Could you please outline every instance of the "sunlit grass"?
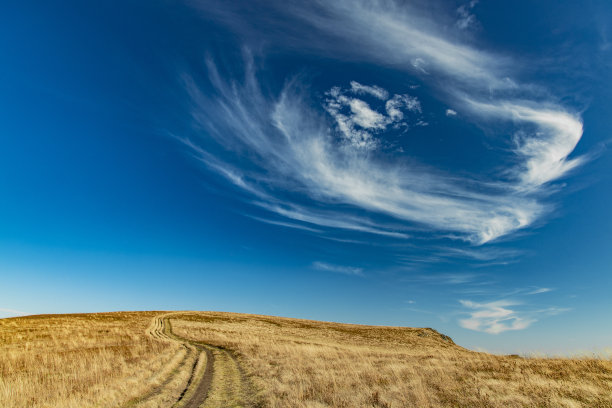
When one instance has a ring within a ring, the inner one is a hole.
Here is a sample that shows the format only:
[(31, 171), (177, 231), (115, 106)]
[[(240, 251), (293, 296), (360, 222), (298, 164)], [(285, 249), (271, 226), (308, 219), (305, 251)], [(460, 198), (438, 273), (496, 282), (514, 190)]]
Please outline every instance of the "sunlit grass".
[(446, 337), (428, 329), (357, 326), (237, 314), (203, 313), (182, 316), (172, 320), (174, 331), (180, 335), (237, 350), (242, 357), (242, 362), (264, 393), (270, 407), (439, 407), (612, 407), (612, 360), (603, 358), (522, 358), (514, 356), (500, 356), (469, 351), (455, 345)]
[(149, 379), (169, 362), (178, 349), (175, 344), (156, 341), (144, 333), (155, 313), (109, 313), (102, 314), (32, 316), (0, 320), (0, 408), (47, 407), (118, 407), (121, 403), (146, 391)]
[[(604, 355), (563, 358), (500, 356), (466, 350), (456, 345), (448, 338), (430, 329), (360, 326), (261, 316), (207, 312), (187, 312), (169, 316), (173, 332), (182, 337), (233, 350), (243, 368), (232, 365), (233, 359), (221, 349), (216, 351), (215, 377), (206, 407), (215, 407), (215, 403), (233, 404), (233, 390), (258, 394), (244, 399), (272, 408), (357, 407), (612, 407), (612, 360)], [(184, 387), (196, 356), (179, 343), (149, 336), (152, 318), (163, 313), (130, 313), (36, 316), (0, 320), (0, 407), (157, 407), (172, 406)], [(206, 360), (202, 359), (196, 371), (200, 377)], [(244, 375), (254, 387), (244, 388)]]

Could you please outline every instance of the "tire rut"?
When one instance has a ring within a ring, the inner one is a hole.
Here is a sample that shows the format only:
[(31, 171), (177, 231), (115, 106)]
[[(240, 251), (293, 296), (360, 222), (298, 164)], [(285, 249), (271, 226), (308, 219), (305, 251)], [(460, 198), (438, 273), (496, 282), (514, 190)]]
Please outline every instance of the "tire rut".
[[(134, 406), (159, 394), (175, 377), (179, 371), (190, 370), (190, 375), (183, 389), (177, 399), (169, 407), (174, 408), (199, 408), (252, 407), (258, 406), (253, 403), (253, 391), (242, 367), (233, 352), (222, 347), (215, 346), (181, 337), (172, 332), (172, 326), (170, 320), (172, 313), (155, 317), (147, 333), (153, 338), (159, 341), (169, 341), (178, 342), (188, 350), (183, 359), (171, 373), (162, 383), (146, 394), (129, 402), (127, 406)], [(195, 351), (197, 355), (192, 365), (186, 368), (186, 363)], [(204, 355), (206, 360), (204, 369), (200, 362)]]

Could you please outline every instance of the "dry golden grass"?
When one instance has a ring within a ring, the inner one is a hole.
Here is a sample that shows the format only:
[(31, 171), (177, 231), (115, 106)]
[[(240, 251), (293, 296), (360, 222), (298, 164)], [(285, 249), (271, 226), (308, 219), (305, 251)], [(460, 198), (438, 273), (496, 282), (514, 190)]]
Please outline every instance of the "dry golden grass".
[(172, 318), (173, 331), (181, 336), (236, 350), (244, 367), (264, 394), (268, 407), (495, 407), (612, 407), (612, 361), (601, 359), (567, 359), (523, 358), (472, 352), (455, 345), (447, 338), (430, 329), (359, 326), (249, 315), (220, 313), (189, 313)]
[(123, 402), (146, 392), (157, 373), (161, 372), (180, 350), (176, 343), (157, 341), (144, 333), (156, 312), (142, 313), (118, 313), (33, 316), (0, 320), (0, 408), (47, 407), (119, 407)]
[(608, 359), (567, 359), (523, 358), (472, 352), (455, 345), (450, 339), (430, 329), (360, 326), (261, 316), (210, 312), (188, 312), (169, 315), (173, 337), (154, 336), (150, 324), (161, 312), (36, 316), (0, 320), (0, 407), (176, 407), (178, 395), (185, 389), (187, 379), (199, 352), (195, 382), (202, 376), (206, 358), (192, 343), (176, 341), (180, 337), (223, 348), (212, 348), (215, 357), (213, 379), (208, 398), (200, 407), (254, 406), (284, 407), (612, 407), (612, 361)]

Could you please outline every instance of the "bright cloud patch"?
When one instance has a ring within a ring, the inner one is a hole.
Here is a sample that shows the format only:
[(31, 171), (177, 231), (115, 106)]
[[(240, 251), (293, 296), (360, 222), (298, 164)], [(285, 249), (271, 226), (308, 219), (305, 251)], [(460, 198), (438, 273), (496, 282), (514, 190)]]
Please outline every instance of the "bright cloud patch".
[(384, 89), (380, 87), (376, 86), (371, 86), (363, 85), (355, 81), (351, 81), (350, 84), (352, 92), (356, 94), (364, 94), (373, 96), (381, 100), (385, 100), (388, 99), (388, 92)]
[[(334, 119), (338, 129), (348, 144), (355, 148), (370, 150), (376, 148), (380, 142), (375, 138), (376, 134), (385, 130), (390, 126), (397, 128), (408, 125), (404, 119), (407, 112), (421, 113), (420, 103), (417, 98), (406, 95), (393, 95), (390, 99), (387, 90), (377, 86), (367, 86), (351, 80), (351, 89), (343, 90), (339, 87), (335, 87), (326, 93), (325, 109)], [(368, 95), (383, 103), (382, 112), (374, 108), (364, 100), (360, 99), (355, 95)]]
[(465, 307), (473, 310), (468, 318), (459, 320), (459, 324), (463, 327), (467, 329), (484, 332), (492, 334), (498, 334), (510, 330), (520, 330), (525, 329), (535, 321), (535, 320), (519, 316), (515, 310), (509, 308), (517, 304), (506, 301), (500, 301), (485, 303), (479, 303), (463, 300), (459, 302)]
[[(466, 329), (484, 332), (491, 334), (498, 334), (507, 331), (518, 330), (522, 330), (527, 328), (539, 319), (548, 316), (553, 316), (570, 310), (566, 308), (550, 307), (537, 309), (524, 304), (522, 302), (510, 300), (500, 300), (482, 303), (475, 302), (467, 300), (459, 300), (460, 304), (464, 307), (464, 312), (469, 317), (459, 320), (459, 325)], [(529, 295), (544, 293), (552, 290), (547, 288), (543, 288), (524, 294)]]

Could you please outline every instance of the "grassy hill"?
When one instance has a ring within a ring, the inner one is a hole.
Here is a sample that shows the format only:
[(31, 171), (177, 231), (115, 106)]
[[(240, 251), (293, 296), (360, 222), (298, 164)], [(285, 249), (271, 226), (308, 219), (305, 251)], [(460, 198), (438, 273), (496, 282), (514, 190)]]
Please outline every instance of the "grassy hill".
[(131, 312), (119, 313), (32, 316), (0, 320), (0, 407), (31, 407), (309, 407), (612, 407), (612, 361), (603, 359), (522, 358), (515, 356), (500, 356), (466, 350), (433, 329), (352, 325), (254, 315), (212, 312)]

